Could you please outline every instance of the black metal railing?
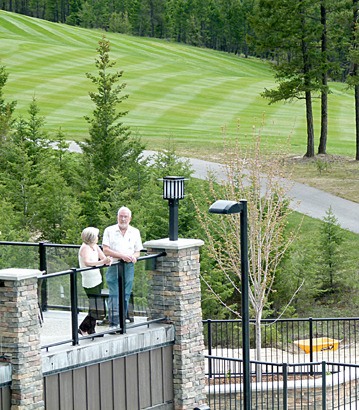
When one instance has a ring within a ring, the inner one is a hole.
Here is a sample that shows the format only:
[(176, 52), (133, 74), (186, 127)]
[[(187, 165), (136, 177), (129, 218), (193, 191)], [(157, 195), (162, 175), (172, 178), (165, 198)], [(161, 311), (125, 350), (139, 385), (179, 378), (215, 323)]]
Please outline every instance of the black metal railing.
[[(53, 343), (42, 346), (42, 348), (48, 349), (53, 346), (70, 343), (76, 346), (79, 342), (78, 323), (78, 314), (82, 311), (87, 311), (87, 297), (81, 285), (81, 279), (79, 273), (98, 268), (103, 269), (107, 266), (80, 268), (72, 268), (78, 264), (78, 251), (81, 245), (65, 244), (56, 244), (45, 242), (34, 243), (30, 242), (14, 242), (0, 241), (0, 268), (17, 267), (33, 269), (38, 269), (43, 273), (39, 280), (39, 317), (43, 320), (43, 313), (49, 310), (70, 311), (71, 325), (71, 338), (66, 340), (58, 340)], [(146, 315), (146, 295), (143, 295), (144, 281), (143, 276), (146, 269), (154, 269), (157, 258), (164, 256), (165, 252), (157, 254), (140, 256), (136, 265), (135, 283), (137, 274), (141, 275), (137, 288), (143, 292), (137, 299), (136, 295), (131, 295), (132, 302), (130, 306), (133, 314)], [(145, 325), (149, 326), (152, 321), (147, 320), (134, 322), (132, 317), (131, 324), (126, 324), (124, 301), (124, 291), (123, 268), (124, 262), (120, 261), (113, 264), (118, 267), (119, 293), (118, 302), (119, 322), (119, 333), (126, 333), (126, 329)], [(95, 334), (96, 336), (109, 333), (110, 329)], [(109, 294), (103, 293), (100, 297), (107, 299)], [(82, 339), (93, 338), (94, 334), (80, 338)], [(166, 318), (159, 318), (154, 321), (160, 321)], [(141, 303), (136, 303), (138, 298)]]
[[(328, 362), (324, 361), (296, 363), (275, 363), (252, 360), (251, 365), (251, 384), (250, 388), (251, 400), (251, 408), (260, 409), (306, 409), (310, 410), (317, 409), (331, 409), (346, 408), (351, 409), (358, 408), (359, 394), (359, 365), (355, 364)], [(207, 402), (211, 410), (235, 410), (243, 408), (243, 361), (239, 359), (216, 356), (206, 356), (207, 363), (211, 362), (214, 377), (207, 377)], [(312, 373), (313, 366), (316, 371)]]
[[(79, 345), (78, 322), (78, 313), (85, 308), (79, 307), (78, 300), (78, 273), (98, 268), (103, 268), (107, 267), (104, 265), (99, 267), (79, 268), (74, 268), (64, 271), (47, 274), (39, 277), (39, 281), (48, 281), (54, 278), (68, 276), (70, 280), (70, 306), (55, 306), (47, 305), (49, 307), (66, 310), (70, 310), (71, 314), (71, 339), (57, 341), (54, 343), (43, 345), (42, 348), (47, 350), (51, 347), (57, 346), (63, 344), (72, 343), (72, 345)], [(117, 299), (118, 301), (119, 323), (119, 328), (118, 332), (122, 334), (126, 333), (126, 329), (142, 326), (149, 326), (151, 323), (165, 320), (166, 318), (160, 318), (151, 321), (146, 318), (144, 321), (127, 325), (126, 322), (125, 308), (123, 267), (124, 263), (123, 261), (118, 261), (112, 265), (118, 267), (118, 284), (119, 294)], [(160, 252), (162, 253), (140, 256), (137, 260), (139, 264), (142, 261), (154, 260), (166, 254), (165, 252)], [(110, 329), (90, 335), (81, 337), (81, 339), (92, 339), (95, 337), (113, 332), (113, 330)], [(106, 295), (98, 295), (102, 297), (106, 297)]]
[[(37, 269), (48, 274), (66, 270), (78, 265), (78, 250), (81, 245), (67, 244), (55, 244), (47, 242), (18, 242), (0, 241), (0, 268), (17, 267), (33, 269)], [(45, 280), (43, 280), (39, 292), (40, 303), (42, 311), (46, 311), (48, 307), (48, 288)]]
[[(251, 347), (252, 355), (255, 354), (254, 359), (267, 361), (272, 363), (295, 362), (303, 358), (310, 362), (321, 360), (332, 361), (334, 357), (338, 362), (351, 363), (359, 363), (359, 318), (298, 318), (274, 320), (270, 319), (261, 320), (261, 329), (262, 341), (260, 350), (256, 345), (255, 336), (255, 324), (253, 320), (250, 321)], [(242, 353), (241, 336), (241, 320), (203, 320), (204, 326), (205, 344), (209, 355), (215, 355), (227, 357), (241, 358)]]

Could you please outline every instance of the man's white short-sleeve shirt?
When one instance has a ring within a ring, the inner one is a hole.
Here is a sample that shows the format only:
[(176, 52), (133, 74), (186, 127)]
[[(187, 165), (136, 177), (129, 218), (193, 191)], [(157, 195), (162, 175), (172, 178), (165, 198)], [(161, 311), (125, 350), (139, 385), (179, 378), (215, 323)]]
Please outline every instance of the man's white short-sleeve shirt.
[(122, 253), (127, 254), (132, 256), (136, 252), (141, 251), (143, 247), (141, 238), (139, 230), (129, 225), (124, 235), (121, 232), (118, 224), (115, 224), (106, 228), (104, 231), (102, 244), (110, 247), (113, 251)]

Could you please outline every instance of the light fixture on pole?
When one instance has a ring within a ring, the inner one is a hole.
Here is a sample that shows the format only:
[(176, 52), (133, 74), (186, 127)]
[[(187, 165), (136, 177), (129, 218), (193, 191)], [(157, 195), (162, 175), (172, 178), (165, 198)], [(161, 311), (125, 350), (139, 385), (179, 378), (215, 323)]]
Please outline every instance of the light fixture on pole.
[(243, 405), (244, 410), (250, 410), (251, 406), (250, 371), (250, 350), (249, 327), (249, 306), (248, 291), (249, 287), (248, 270), (248, 255), (247, 226), (247, 200), (241, 200), (240, 202), (224, 200), (218, 200), (211, 205), (209, 209), (209, 213), (224, 214), (231, 214), (240, 213), (240, 230), (241, 274), (242, 311), (242, 344), (243, 366)]
[(163, 183), (163, 199), (168, 200), (169, 208), (169, 240), (174, 241), (178, 240), (178, 208), (179, 200), (184, 198), (184, 184), (185, 178), (178, 176), (167, 176), (162, 179)]

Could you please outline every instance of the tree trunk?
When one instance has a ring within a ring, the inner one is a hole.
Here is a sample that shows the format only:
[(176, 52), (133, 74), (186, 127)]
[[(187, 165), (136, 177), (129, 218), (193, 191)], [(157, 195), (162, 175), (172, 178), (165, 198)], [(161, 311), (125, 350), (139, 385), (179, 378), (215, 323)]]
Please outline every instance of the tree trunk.
[[(356, 84), (354, 88), (355, 92), (355, 117), (356, 137), (356, 154), (355, 159), (359, 161), (359, 85)], [(356, 30), (358, 18), (358, 0), (353, 0), (353, 40), (354, 48), (357, 48)], [(356, 78), (358, 74), (358, 64), (354, 62), (353, 73), (354, 78)]]
[[(257, 312), (256, 317), (255, 323), (256, 343), (256, 361), (261, 361), (261, 351), (262, 345), (261, 324), (262, 312)], [(257, 383), (260, 383), (262, 380), (262, 365), (257, 363), (256, 368), (256, 373)]]
[(355, 116), (356, 136), (356, 154), (355, 159), (358, 160), (359, 160), (359, 85), (355, 85)]
[(314, 157), (314, 131), (313, 118), (312, 101), (311, 94), (310, 90), (305, 92), (306, 109), (307, 131), (307, 151), (305, 155), (307, 157)]
[[(321, 96), (321, 123), (320, 142), (318, 148), (318, 154), (326, 154), (327, 137), (328, 123), (328, 96), (326, 91), (322, 91)], [(326, 76), (325, 74), (322, 76)], [(323, 84), (324, 86), (324, 81)]]
[(323, 0), (321, 2), (321, 23), (322, 27), (321, 50), (323, 63), (322, 83), (323, 89), (321, 93), (321, 123), (320, 140), (318, 150), (318, 154), (326, 154), (327, 137), (328, 123), (328, 104), (327, 81), (327, 72), (325, 67), (327, 60), (327, 25), (326, 8)]
[(307, 151), (305, 155), (307, 157), (314, 157), (314, 136), (313, 113), (312, 107), (311, 88), (311, 81), (310, 79), (311, 65), (309, 57), (308, 44), (307, 39), (305, 36), (306, 29), (306, 25), (302, 1), (300, 1), (301, 5), (301, 26), (302, 28), (301, 49), (303, 61), (303, 72), (304, 84), (306, 107), (307, 135)]

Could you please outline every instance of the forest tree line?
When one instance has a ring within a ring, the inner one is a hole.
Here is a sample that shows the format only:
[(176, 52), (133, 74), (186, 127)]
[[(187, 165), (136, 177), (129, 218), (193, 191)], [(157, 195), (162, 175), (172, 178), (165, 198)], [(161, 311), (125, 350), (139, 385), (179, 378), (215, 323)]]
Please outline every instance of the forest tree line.
[[(264, 90), (263, 95), (271, 103), (301, 99), (305, 101), (305, 112), (307, 128), (307, 140), (305, 156), (310, 157), (327, 153), (328, 126), (328, 95), (330, 91), (330, 81), (346, 82), (354, 91), (355, 121), (356, 128), (353, 137), (356, 143), (355, 159), (359, 161), (359, 75), (358, 30), (359, 0), (291, 0), (287, 1), (265, 0), (124, 0), (117, 1), (98, 0), (0, 0), (1, 9), (51, 21), (87, 28), (93, 28), (138, 36), (153, 37), (236, 54), (242, 56), (253, 56), (266, 59), (272, 63), (278, 88)], [(315, 148), (313, 105), (313, 98), (319, 98), (321, 102), (319, 144)]]

